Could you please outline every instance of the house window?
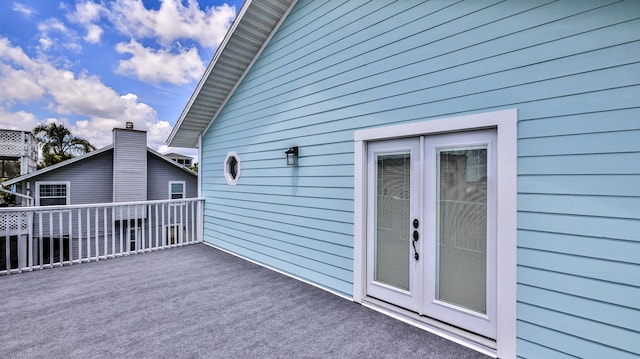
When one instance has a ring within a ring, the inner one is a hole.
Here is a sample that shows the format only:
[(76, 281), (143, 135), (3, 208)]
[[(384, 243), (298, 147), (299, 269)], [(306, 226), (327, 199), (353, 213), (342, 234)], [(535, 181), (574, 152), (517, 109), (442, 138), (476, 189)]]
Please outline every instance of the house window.
[(240, 176), (240, 160), (236, 152), (232, 151), (227, 154), (224, 164), (224, 173), (226, 181), (230, 185), (236, 185)]
[(190, 166), (191, 164), (191, 160), (187, 159), (177, 159), (177, 163), (185, 166)]
[(37, 205), (42, 206), (65, 205), (70, 204), (70, 194), (69, 190), (70, 184), (69, 182), (36, 182)]
[(170, 181), (169, 183), (169, 187), (170, 199), (181, 199), (185, 198), (185, 182), (183, 181)]

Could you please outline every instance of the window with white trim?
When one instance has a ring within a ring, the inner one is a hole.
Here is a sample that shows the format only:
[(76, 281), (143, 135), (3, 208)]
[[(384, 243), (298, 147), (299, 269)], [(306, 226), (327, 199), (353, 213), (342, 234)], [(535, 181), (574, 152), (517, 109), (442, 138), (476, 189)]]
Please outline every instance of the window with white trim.
[(169, 184), (169, 194), (170, 194), (169, 198), (172, 199), (181, 199), (185, 198), (185, 181), (170, 181)]
[(225, 178), (229, 186), (230, 185), (236, 185), (240, 176), (240, 160), (238, 154), (234, 151), (230, 151), (227, 155), (225, 159), (224, 166), (224, 172)]
[(37, 205), (40, 206), (66, 205), (70, 204), (70, 182), (36, 182)]

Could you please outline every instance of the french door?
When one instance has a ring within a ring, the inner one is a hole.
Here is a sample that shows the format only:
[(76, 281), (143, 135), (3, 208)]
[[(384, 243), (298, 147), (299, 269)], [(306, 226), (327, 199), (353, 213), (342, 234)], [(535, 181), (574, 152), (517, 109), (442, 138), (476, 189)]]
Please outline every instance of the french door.
[(366, 247), (367, 295), (417, 313), (490, 338), (496, 338), (496, 184), (496, 130), (473, 131), (371, 142), (367, 146), (367, 228)]

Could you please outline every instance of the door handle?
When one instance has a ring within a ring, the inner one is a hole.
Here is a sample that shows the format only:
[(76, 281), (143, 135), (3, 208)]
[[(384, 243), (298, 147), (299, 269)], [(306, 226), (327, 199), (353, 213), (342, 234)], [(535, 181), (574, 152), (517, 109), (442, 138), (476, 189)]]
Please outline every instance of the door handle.
[(414, 256), (415, 260), (419, 260), (419, 254), (416, 247), (416, 243), (419, 239), (419, 234), (417, 230), (414, 230), (413, 233), (413, 238), (412, 243), (414, 251)]

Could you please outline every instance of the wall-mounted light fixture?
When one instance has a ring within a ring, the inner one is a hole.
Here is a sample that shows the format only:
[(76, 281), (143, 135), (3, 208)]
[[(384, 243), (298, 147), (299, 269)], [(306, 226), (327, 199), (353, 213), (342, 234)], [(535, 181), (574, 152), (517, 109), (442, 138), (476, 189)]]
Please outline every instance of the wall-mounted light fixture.
[(289, 166), (293, 166), (297, 165), (298, 151), (298, 147), (294, 146), (285, 151), (287, 164)]

